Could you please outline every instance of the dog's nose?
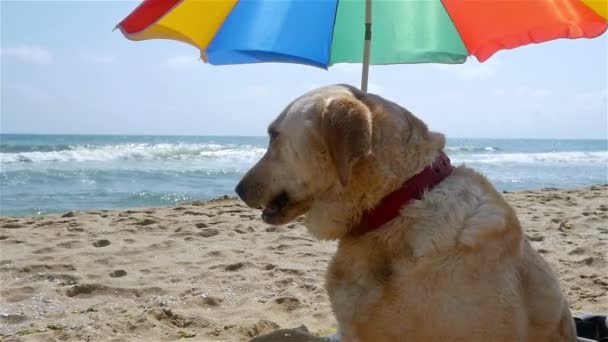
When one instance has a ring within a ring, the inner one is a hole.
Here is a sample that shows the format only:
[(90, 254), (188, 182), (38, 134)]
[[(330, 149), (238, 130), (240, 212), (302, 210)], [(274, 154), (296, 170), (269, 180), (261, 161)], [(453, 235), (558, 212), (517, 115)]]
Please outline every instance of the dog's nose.
[(235, 189), (236, 194), (242, 199), (244, 200), (245, 190), (245, 189), (242, 182), (239, 182)]

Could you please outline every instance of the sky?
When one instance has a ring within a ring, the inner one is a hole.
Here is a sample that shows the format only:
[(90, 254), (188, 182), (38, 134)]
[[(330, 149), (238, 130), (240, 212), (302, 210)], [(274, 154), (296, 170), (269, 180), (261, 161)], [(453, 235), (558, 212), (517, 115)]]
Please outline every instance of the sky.
[[(0, 46), (0, 133), (77, 134), (264, 135), (267, 126), (289, 102), (306, 91), (319, 86), (336, 83), (360, 84), (360, 64), (338, 64), (327, 70), (292, 64), (265, 64), (226, 66), (211, 66), (201, 62), (197, 49), (182, 43), (164, 40), (133, 42), (126, 39), (114, 27), (139, 4), (135, 1), (16, 1), (0, 0), (1, 33)], [(561, 40), (499, 52), (486, 62), (480, 64), (473, 58), (463, 65), (420, 64), (371, 67), (369, 90), (398, 103), (425, 121), (432, 130), (443, 132), (449, 137), (520, 138), (608, 138), (608, 33), (597, 39)]]

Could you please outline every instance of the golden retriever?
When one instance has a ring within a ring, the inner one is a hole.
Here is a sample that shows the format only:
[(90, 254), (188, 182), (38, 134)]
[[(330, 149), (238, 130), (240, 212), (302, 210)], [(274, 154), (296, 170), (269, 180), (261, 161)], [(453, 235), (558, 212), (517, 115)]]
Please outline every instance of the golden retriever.
[(311, 234), (320, 239), (338, 239), (338, 247), (327, 272), (326, 286), (338, 324), (339, 339), (346, 341), (576, 341), (576, 333), (567, 302), (550, 267), (530, 245), (512, 208), (485, 177), (465, 166), (455, 167), (446, 179), (417, 199), (403, 205), (396, 217), (380, 227), (364, 234), (352, 234), (364, 214), (379, 205), (382, 199), (433, 162), (445, 147), (445, 136), (429, 130), (423, 122), (404, 108), (379, 96), (365, 93), (346, 85), (332, 85), (308, 92), (288, 105), (269, 128), (270, 142), (267, 152), (239, 183), (235, 191), (248, 206), (263, 209), (262, 217), (265, 222), (276, 225), (289, 222), (301, 215), (306, 215), (306, 225)]

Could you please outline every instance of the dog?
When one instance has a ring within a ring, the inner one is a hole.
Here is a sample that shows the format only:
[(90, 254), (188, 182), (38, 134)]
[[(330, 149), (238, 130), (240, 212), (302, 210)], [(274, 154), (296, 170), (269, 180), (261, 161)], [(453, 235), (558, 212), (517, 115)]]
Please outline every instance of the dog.
[(576, 341), (576, 332), (568, 304), (550, 267), (530, 245), (513, 209), (485, 177), (465, 166), (453, 167), (444, 153), (445, 138), (442, 134), (430, 131), (422, 121), (401, 106), (377, 95), (366, 93), (347, 85), (332, 85), (310, 91), (290, 103), (269, 127), (270, 142), (266, 153), (245, 175), (234, 190), (249, 207), (262, 209), (262, 218), (267, 224), (282, 225), (304, 214), (307, 230), (318, 239), (338, 240), (337, 250), (330, 263), (326, 277), (326, 287), (337, 322), (339, 339), (345, 341)]

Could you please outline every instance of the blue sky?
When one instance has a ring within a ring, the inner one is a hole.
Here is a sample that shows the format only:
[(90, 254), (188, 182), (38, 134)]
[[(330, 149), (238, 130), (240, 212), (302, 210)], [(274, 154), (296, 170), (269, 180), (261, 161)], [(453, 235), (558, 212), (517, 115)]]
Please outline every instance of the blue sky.
[[(334, 83), (359, 84), (360, 65), (336, 65), (327, 71), (299, 65), (271, 64), (211, 67), (197, 60), (198, 51), (184, 44), (170, 41), (130, 42), (112, 28), (137, 6), (138, 2), (92, 1), (1, 1), (1, 103), (0, 132), (8, 133), (133, 134), (222, 135), (264, 135), (268, 123), (294, 98), (313, 87)], [(606, 34), (598, 39), (562, 40), (500, 52), (482, 65), (472, 59), (464, 65), (407, 65), (372, 67), (370, 73), (370, 91), (381, 94), (409, 109), (428, 123), (431, 128), (453, 137), (607, 138), (608, 134), (607, 98), (608, 88), (608, 39)]]

